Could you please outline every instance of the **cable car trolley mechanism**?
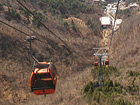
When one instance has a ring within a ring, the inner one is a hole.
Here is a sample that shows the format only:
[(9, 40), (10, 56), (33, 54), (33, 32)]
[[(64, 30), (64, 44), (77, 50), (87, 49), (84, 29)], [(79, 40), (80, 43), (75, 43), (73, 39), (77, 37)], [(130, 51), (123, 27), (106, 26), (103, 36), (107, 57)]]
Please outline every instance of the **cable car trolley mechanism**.
[(55, 91), (57, 79), (57, 71), (53, 63), (51, 62), (40, 62), (32, 55), (31, 48), (31, 43), (33, 39), (34, 41), (35, 37), (33, 36), (29, 37), (27, 37), (26, 40), (29, 41), (30, 45), (30, 54), (32, 58), (33, 58), (36, 63), (37, 61), (37, 64), (33, 67), (36, 68), (32, 71), (31, 75), (30, 80), (31, 91), (35, 93), (33, 94), (40, 95), (53, 94)]

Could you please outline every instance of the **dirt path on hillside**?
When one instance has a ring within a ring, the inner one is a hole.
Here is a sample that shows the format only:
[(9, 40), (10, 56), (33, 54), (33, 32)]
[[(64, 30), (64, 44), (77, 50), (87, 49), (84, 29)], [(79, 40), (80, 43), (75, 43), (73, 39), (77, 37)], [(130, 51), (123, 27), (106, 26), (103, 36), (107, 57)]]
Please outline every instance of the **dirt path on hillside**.
[(83, 99), (83, 94), (82, 96), (81, 90), (85, 84), (86, 84), (90, 81), (92, 80), (91, 72), (91, 68), (88, 68), (82, 72), (75, 74), (74, 74), (71, 76), (69, 76), (65, 79), (59, 79), (57, 83), (57, 86), (55, 94), (46, 96), (47, 97), (43, 96), (37, 96), (33, 94), (33, 97), (28, 100), (29, 101), (22, 104), (25, 105), (87, 105), (87, 103), (85, 99)]

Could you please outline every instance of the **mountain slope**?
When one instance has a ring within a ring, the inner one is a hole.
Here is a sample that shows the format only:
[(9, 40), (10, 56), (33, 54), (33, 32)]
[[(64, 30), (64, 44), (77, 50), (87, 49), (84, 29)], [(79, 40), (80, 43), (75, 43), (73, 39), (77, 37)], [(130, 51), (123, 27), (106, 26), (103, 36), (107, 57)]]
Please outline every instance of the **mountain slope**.
[[(130, 8), (122, 11), (120, 10), (118, 14), (121, 19), (122, 17), (123, 22), (120, 27), (115, 33), (114, 31), (113, 39), (109, 50), (109, 54), (110, 66), (108, 67), (103, 66), (102, 69), (104, 82), (104, 86), (102, 88), (96, 80), (98, 80), (98, 75), (100, 68), (96, 67), (91, 70), (91, 75), (93, 76), (94, 80), (89, 81), (89, 83), (84, 86), (82, 90), (83, 90), (83, 95), (89, 100), (88, 103), (92, 105), (139, 105), (140, 103), (139, 99), (140, 97), (139, 93), (140, 83), (139, 84), (140, 78), (140, 59), (139, 61), (140, 55), (140, 45), (139, 41), (140, 33), (140, 20), (139, 22), (140, 15), (138, 11), (139, 11), (139, 7), (135, 7), (137, 8)], [(109, 36), (108, 38), (107, 36), (108, 40), (110, 40)]]
[[(3, 24), (0, 24), (0, 57), (1, 55), (0, 62), (1, 72), (0, 77), (1, 81), (1, 91), (0, 102), (5, 105), (15, 105), (24, 103), (25, 104), (32, 104), (34, 100), (38, 99), (42, 102), (39, 104), (47, 104), (44, 100), (48, 100), (50, 104), (62, 104), (70, 102), (69, 104), (74, 103), (82, 100), (82, 96), (80, 93), (81, 86), (85, 85), (81, 82), (87, 82), (87, 78), (90, 78), (89, 68), (91, 68), (92, 64), (94, 58), (90, 56), (94, 53), (93, 52), (92, 48), (99, 45), (100, 38), (100, 34), (96, 35), (95, 36), (94, 31), (87, 27), (85, 31), (89, 33), (86, 36), (85, 33), (81, 33), (80, 30), (81, 26), (77, 31), (73, 30), (71, 24), (67, 29), (64, 25), (64, 21), (63, 14), (56, 15), (52, 11), (48, 12), (48, 8), (46, 9), (47, 13), (43, 12), (42, 8), (40, 8), (38, 4), (26, 1), (22, 3), (32, 10), (36, 17), (37, 17), (51, 30), (58, 36), (65, 41), (70, 48), (68, 48), (65, 44), (55, 37), (44, 28), (38, 22), (33, 16), (29, 15), (27, 11), (19, 6), (15, 1), (1, 0), (0, 11), (1, 15), (0, 16), (1, 20), (15, 27), (24, 32), (37, 37), (42, 42), (36, 41), (38, 40), (34, 41), (32, 45), (34, 54), (39, 60), (47, 61), (51, 61), (55, 64), (58, 71), (58, 78), (59, 76), (58, 83), (56, 93), (53, 95), (48, 96), (44, 98), (44, 96), (36, 96), (30, 92), (30, 86), (29, 81), (30, 77), (33, 67), (33, 61), (29, 57), (28, 53), (29, 47), (28, 49), (29, 44), (25, 40), (26, 36), (25, 35), (14, 30), (8, 27)], [(20, 23), (23, 23), (40, 34), (37, 34), (33, 32)], [(84, 13), (94, 18), (94, 13), (92, 16), (92, 11)], [(61, 95), (60, 93), (65, 94), (67, 92), (66, 97)], [(76, 13), (82, 14), (81, 11), (77, 11)], [(71, 15), (75, 16), (75, 14), (71, 12), (70, 16)], [(72, 49), (78, 53), (77, 54), (70, 49)], [(76, 22), (74, 27), (78, 27), (76, 24)], [(86, 24), (85, 20), (81, 18)], [(53, 98), (56, 100), (51, 100)], [(81, 101), (84, 103), (86, 101)], [(69, 88), (69, 91), (66, 89)], [(61, 100), (65, 100), (64, 102)], [(76, 1), (80, 2), (79, 0)], [(56, 10), (57, 11), (60, 9)], [(67, 15), (69, 14), (64, 14)]]
[(113, 39), (112, 50), (113, 55), (116, 59), (117, 60), (113, 61), (114, 65), (116, 64), (119, 67), (121, 67), (125, 65), (134, 65), (139, 62), (139, 52), (140, 54), (139, 49), (139, 30), (140, 32), (139, 27), (140, 23), (139, 19), (140, 15), (138, 14), (136, 14), (136, 15), (129, 18), (125, 20), (124, 21), (119, 31), (116, 33), (115, 34)]

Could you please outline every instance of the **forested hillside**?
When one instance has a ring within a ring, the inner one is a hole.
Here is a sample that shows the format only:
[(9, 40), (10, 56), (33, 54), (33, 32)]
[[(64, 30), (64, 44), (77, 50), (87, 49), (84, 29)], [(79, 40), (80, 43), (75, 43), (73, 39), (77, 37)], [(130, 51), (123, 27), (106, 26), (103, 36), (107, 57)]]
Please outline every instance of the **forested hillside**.
[[(100, 23), (98, 19), (102, 14), (101, 9), (96, 5), (87, 4), (82, 0), (29, 0), (22, 0), (22, 2), (25, 6), (31, 10), (34, 16), (33, 16), (17, 2), (14, 0), (0, 0), (0, 20), (21, 31), (22, 33), (12, 28), (9, 27), (4, 24), (0, 23), (0, 62), (0, 66), (1, 70), (0, 77), (1, 81), (0, 82), (1, 86), (0, 93), (0, 101), (2, 105), (15, 105), (24, 103), (28, 105), (39, 104), (41, 105), (46, 103), (46, 100), (50, 105), (55, 104), (66, 103), (71, 100), (72, 102), (68, 104), (74, 103), (78, 100), (82, 99), (81, 94), (79, 96), (80, 90), (84, 84), (81, 82), (87, 82), (84, 78), (89, 78), (90, 72), (84, 74), (83, 71), (89, 70), (92, 64), (94, 58), (90, 56), (94, 53), (93, 52), (92, 47), (99, 46), (101, 37), (100, 28)], [(32, 45), (33, 49), (33, 53), (36, 58), (40, 61), (51, 61), (55, 64), (58, 71), (58, 86), (55, 95), (51, 95), (44, 98), (43, 96), (36, 97), (33, 93), (30, 92), (30, 75), (33, 69), (33, 62), (29, 55), (29, 43), (25, 41), (26, 35), (24, 33), (36, 36), (37, 40), (34, 41)], [(45, 28), (41, 25), (39, 21), (40, 21), (54, 33), (66, 43), (64, 43), (60, 40), (54, 36)], [(72, 82), (78, 80), (79, 80), (80, 85)], [(68, 87), (71, 89), (67, 92)], [(79, 95), (77, 99), (75, 95)], [(71, 90), (72, 86), (74, 90)], [(77, 101), (80, 102), (82, 103), (83, 101)], [(83, 75), (85, 75), (83, 79)], [(76, 76), (79, 75), (79, 77)], [(74, 93), (68, 93), (73, 92)], [(51, 99), (54, 98), (54, 100)]]
[[(140, 22), (139, 20), (140, 16), (139, 12), (140, 10), (139, 6), (118, 11), (118, 18), (122, 19), (123, 21), (118, 30), (114, 32), (111, 46), (105, 46), (109, 47), (109, 56), (110, 66), (102, 66), (104, 82), (104, 87), (101, 87), (97, 81), (98, 81), (99, 68), (93, 66), (93, 62), (98, 60), (98, 57), (93, 56), (95, 52), (92, 48), (104, 47), (103, 40), (103, 35), (99, 18), (105, 15), (103, 9), (108, 3), (115, 2), (112, 0), (106, 0), (109, 2), (97, 2), (82, 0), (20, 0), (21, 4), (15, 0), (0, 0), (0, 71), (0, 103), (3, 105), (87, 105), (85, 104), (94, 105), (140, 105), (139, 97), (140, 98), (139, 94), (140, 82), (139, 84), (140, 75), (139, 68), (140, 70), (139, 62), (140, 64), (139, 56), (140, 50), (139, 42)], [(32, 93), (30, 87), (30, 77), (34, 63), (29, 54), (29, 43), (25, 40), (27, 36), (34, 36), (37, 38), (32, 42), (33, 55), (40, 61), (52, 61), (55, 65), (57, 69), (58, 80), (57, 83), (55, 93), (51, 95), (42, 96), (38, 96)], [(127, 5), (133, 2), (139, 2), (139, 0), (124, 0)]]
[[(118, 66), (116, 67), (121, 67), (125, 65), (123, 64), (130, 66), (128, 65), (132, 65), (136, 64), (137, 61), (138, 63), (139, 47), (138, 38), (139, 36), (139, 25), (140, 23), (139, 18), (140, 16), (138, 11), (140, 10), (136, 9), (131, 10), (133, 9), (127, 11), (127, 13), (125, 12), (123, 13), (122, 11), (120, 14), (124, 19), (124, 21), (122, 25), (121, 26), (120, 30), (115, 33), (114, 38), (112, 42), (113, 42), (113, 46), (111, 47), (113, 52), (112, 51), (113, 55), (112, 56), (116, 58), (115, 61), (112, 62)], [(121, 62), (118, 61), (122, 60), (121, 61)], [(124, 62), (126, 63), (121, 63)]]
[[(102, 67), (104, 86), (100, 86), (99, 81), (99, 73), (100, 68), (96, 67), (91, 70), (91, 74), (93, 78), (93, 80), (89, 81), (89, 83), (84, 86), (82, 90), (83, 94), (89, 105), (138, 105), (140, 104), (139, 97), (140, 99), (139, 93), (140, 85), (139, 80), (140, 82), (140, 65), (139, 67), (140, 62), (139, 57), (140, 59), (140, 54), (139, 37), (140, 31), (139, 26), (140, 28), (140, 23), (139, 18), (140, 20), (139, 7), (140, 9), (139, 5), (138, 7), (126, 8), (128, 9), (120, 10), (118, 12), (118, 18), (121, 18), (123, 21), (118, 30), (114, 32), (113, 36), (111, 41), (112, 41), (110, 45), (109, 58), (111, 64), (109, 67), (103, 66)], [(137, 2), (139, 1), (131, 0), (126, 2), (126, 3), (130, 2), (129, 3)], [(107, 39), (110, 40), (110, 38)]]

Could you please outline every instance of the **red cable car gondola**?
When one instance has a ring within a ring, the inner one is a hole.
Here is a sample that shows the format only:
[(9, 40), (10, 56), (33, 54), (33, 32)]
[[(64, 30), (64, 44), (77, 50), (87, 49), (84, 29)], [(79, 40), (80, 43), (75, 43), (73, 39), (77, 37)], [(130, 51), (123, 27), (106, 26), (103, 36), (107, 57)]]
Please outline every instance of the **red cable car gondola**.
[(109, 64), (109, 60), (105, 60), (105, 65), (108, 66)]
[(98, 67), (98, 62), (94, 62), (94, 66), (97, 67)]
[(40, 95), (53, 94), (55, 92), (57, 77), (57, 71), (53, 63), (49, 62), (40, 62), (39, 64), (35, 66), (35, 68), (32, 73), (30, 79), (31, 90), (35, 93), (33, 94)]

